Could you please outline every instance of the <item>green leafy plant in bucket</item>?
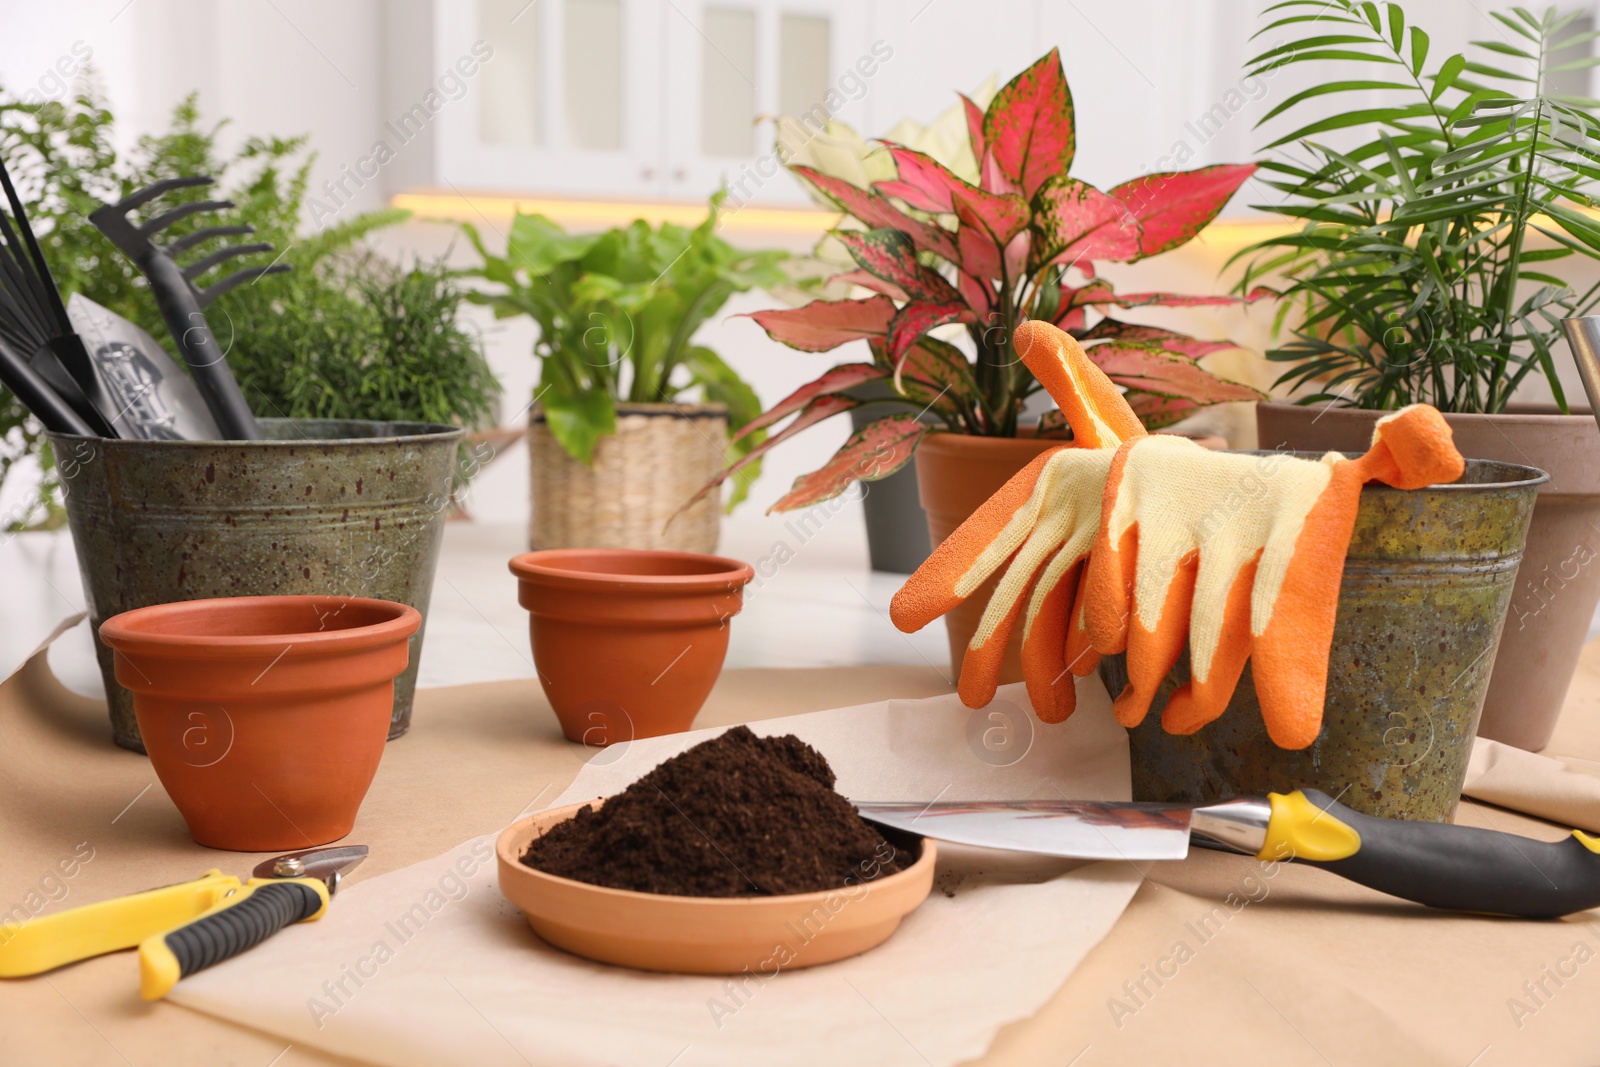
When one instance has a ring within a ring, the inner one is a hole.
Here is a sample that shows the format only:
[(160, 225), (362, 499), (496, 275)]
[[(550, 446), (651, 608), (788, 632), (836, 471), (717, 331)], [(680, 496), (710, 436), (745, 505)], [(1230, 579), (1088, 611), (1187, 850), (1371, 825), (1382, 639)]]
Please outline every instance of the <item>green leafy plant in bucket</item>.
[[(712, 196), (706, 218), (693, 229), (668, 223), (655, 227), (642, 220), (597, 234), (570, 234), (545, 216), (518, 214), (512, 221), (504, 256), (490, 252), (475, 226), (463, 225), (484, 263), (467, 274), (491, 283), (492, 289), (468, 294), (468, 299), (492, 308), (497, 317), (531, 316), (540, 330), (533, 349), (541, 364), (535, 396), (553, 436), (570, 456), (588, 464), (600, 439), (616, 431), (616, 407), (623, 403), (679, 403), (694, 398), (727, 406), (730, 428), (735, 431), (759, 415), (762, 407), (754, 391), (711, 349), (694, 343), (694, 333), (736, 293), (785, 285), (790, 280), (780, 266), (787, 252), (739, 250), (715, 234), (723, 193)], [(753, 473), (737, 484), (729, 507), (743, 499)], [(732, 456), (741, 457), (760, 440), (742, 438)]]
[[(223, 124), (203, 126), (195, 96), (180, 102), (165, 133), (141, 137), (131, 149), (117, 150), (115, 121), (91, 81), (66, 100), (26, 105), (0, 91), (0, 153), (17, 179), (44, 254), (63, 293), (80, 292), (138, 324), (171, 347), (166, 327), (136, 268), (86, 218), (92, 210), (163, 178), (196, 174), (217, 175), (220, 188), (178, 191), (162, 199), (168, 207), (187, 200), (224, 198), (237, 204), (236, 220), (255, 226), (259, 239), (274, 244), (294, 270), (231, 291), (206, 313), (255, 414), (262, 417), (417, 420), (480, 426), (493, 422), (499, 388), (482, 354), (480, 340), (456, 317), (462, 297), (458, 282), (443, 264), (421, 261), (403, 268), (361, 249), (362, 238), (409, 217), (406, 211), (389, 209), (351, 215), (308, 236), (300, 233), (311, 162), (304, 138), (250, 138), (232, 152), (218, 146)], [(40, 487), (0, 522), (6, 530), (64, 522), (49, 454), (37, 424), (9, 392), (0, 387), (0, 486), (16, 461), (37, 454), (46, 473)], [(203, 216), (178, 223), (164, 234), (172, 239), (209, 222)]]
[[(1432, 57), (1428, 33), (1408, 21), (1401, 5), (1350, 0), (1294, 0), (1267, 8), (1271, 22), (1256, 34), (1299, 33), (1251, 60), (1251, 74), (1307, 64), (1360, 61), (1373, 68), (1364, 78), (1322, 82), (1286, 98), (1261, 121), (1292, 112), (1315, 99), (1384, 93), (1380, 106), (1353, 109), (1295, 128), (1266, 147), (1299, 146), (1302, 160), (1274, 159), (1260, 165), (1287, 200), (1266, 207), (1301, 224), (1295, 232), (1263, 240), (1237, 254), (1247, 263), (1240, 291), (1273, 274), (1290, 278), (1277, 324), (1297, 310), (1303, 316), (1267, 358), (1291, 364), (1277, 384), (1313, 389), (1301, 402), (1336, 401), (1381, 410), (1424, 401), (1446, 411), (1499, 413), (1528, 378), (1542, 375), (1564, 411), (1566, 402), (1552, 356), (1564, 317), (1588, 314), (1600, 298), (1600, 285), (1579, 292), (1547, 265), (1574, 257), (1600, 259), (1600, 223), (1590, 214), (1592, 182), (1600, 175), (1600, 124), (1591, 111), (1600, 101), (1551, 91), (1553, 77), (1600, 63), (1583, 47), (1598, 34), (1570, 32), (1578, 11), (1537, 15), (1521, 7), (1491, 14), (1503, 28), (1500, 40), (1473, 42), (1474, 53)], [(1359, 133), (1354, 143), (1335, 147), (1324, 139), (1343, 130)]]

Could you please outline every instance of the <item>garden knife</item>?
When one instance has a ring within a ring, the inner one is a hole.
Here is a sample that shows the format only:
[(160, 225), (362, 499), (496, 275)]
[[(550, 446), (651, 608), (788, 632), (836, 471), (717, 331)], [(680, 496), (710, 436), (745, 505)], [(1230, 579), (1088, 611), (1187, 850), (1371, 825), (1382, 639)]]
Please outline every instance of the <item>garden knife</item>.
[(961, 844), (1086, 859), (1169, 860), (1185, 858), (1191, 842), (1247, 853), (1266, 861), (1293, 861), (1319, 867), (1376, 890), (1436, 908), (1534, 918), (1552, 918), (1600, 906), (1600, 839), (1575, 830), (1562, 841), (1549, 843), (1473, 827), (1382, 819), (1357, 813), (1317, 790), (1241, 798), (1203, 806), (1082, 801), (854, 802), (862, 817), (884, 826)]
[(267, 859), (258, 865), (248, 883), (214, 869), (193, 880), (78, 907), (18, 923), (0, 925), (0, 978), (32, 975), (87, 958), (139, 946), (142, 996), (149, 1001), (164, 996), (177, 980), (244, 951), (293, 922), (319, 918), (344, 875), (367, 856), (367, 846), (340, 846), (311, 849)]

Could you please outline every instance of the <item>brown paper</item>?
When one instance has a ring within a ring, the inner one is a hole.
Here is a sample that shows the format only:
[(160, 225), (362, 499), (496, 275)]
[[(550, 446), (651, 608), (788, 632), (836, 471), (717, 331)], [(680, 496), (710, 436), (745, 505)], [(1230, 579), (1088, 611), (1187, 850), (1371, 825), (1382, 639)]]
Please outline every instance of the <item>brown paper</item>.
[[(1592, 914), (1538, 923), (1435, 913), (1361, 889), (1325, 872), (1284, 866), (1268, 881), (1252, 859), (1196, 850), (1186, 862), (1139, 864), (1145, 881), (1119, 923), (1034, 1017), (1007, 1025), (980, 1062), (989, 1065), (1241, 1064), (1436, 1067), (1590, 1067), (1600, 1061), (1600, 941)], [(79, 841), (93, 841), (96, 855), (69, 882), (58, 908), (196, 875), (208, 865), (243, 874), (255, 858), (211, 852), (188, 843), (179, 816), (154, 782), (146, 760), (111, 748), (104, 708), (63, 691), (35, 666), (0, 689), (0, 904), (10, 909)], [(356, 881), (421, 860), (508, 821), (546, 789), (560, 792), (574, 777), (580, 760), (563, 742), (533, 682), (422, 691), (411, 736), (392, 744), (352, 837), (375, 848)], [(171, 1005), (138, 1002), (136, 961), (126, 953), (78, 964), (39, 978), (0, 982), (0, 1063), (62, 1065), (196, 1063), (286, 1067), (357, 1063)], [(726, 671), (698, 725), (712, 725), (891, 698), (929, 696), (949, 688), (931, 668)], [(1588, 647), (1548, 753), (1600, 759), (1600, 645)], [(1566, 828), (1468, 800), (1458, 820), (1554, 841)], [(1234, 911), (1228, 894), (1260, 897)], [(1179, 940), (1192, 950), (1185, 962), (1174, 962)]]

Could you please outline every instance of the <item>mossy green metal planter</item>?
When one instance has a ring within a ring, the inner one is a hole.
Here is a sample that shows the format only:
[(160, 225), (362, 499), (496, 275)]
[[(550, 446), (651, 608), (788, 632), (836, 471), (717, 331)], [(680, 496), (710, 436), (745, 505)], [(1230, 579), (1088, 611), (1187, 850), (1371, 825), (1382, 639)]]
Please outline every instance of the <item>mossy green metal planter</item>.
[[(51, 434), (92, 625), (135, 607), (203, 598), (287, 594), (365, 597), (406, 603), (426, 615), (449, 500), (451, 475), (462, 430), (426, 423), (262, 419), (265, 442), (113, 440)], [(95, 637), (116, 744), (143, 752), (129, 693), (115, 682), (112, 652)], [(408, 669), (396, 679), (390, 738), (407, 730), (423, 638), (421, 629), (412, 637)]]
[[(1159, 723), (1168, 695), (1190, 677), (1187, 652), (1162, 685), (1143, 724), (1130, 731), (1134, 799), (1202, 804), (1231, 796), (1316, 787), (1358, 811), (1389, 818), (1450, 821), (1455, 813), (1538, 488), (1547, 478), (1536, 468), (1471, 459), (1460, 481), (1408, 492), (1374, 484), (1364, 488), (1341, 583), (1339, 608), (1332, 641), (1322, 733), (1308, 749), (1280, 750), (1267, 737), (1248, 665), (1224, 716), (1189, 736), (1165, 733)], [(1120, 655), (1105, 658), (1100, 669), (1113, 695), (1126, 684), (1125, 658)]]

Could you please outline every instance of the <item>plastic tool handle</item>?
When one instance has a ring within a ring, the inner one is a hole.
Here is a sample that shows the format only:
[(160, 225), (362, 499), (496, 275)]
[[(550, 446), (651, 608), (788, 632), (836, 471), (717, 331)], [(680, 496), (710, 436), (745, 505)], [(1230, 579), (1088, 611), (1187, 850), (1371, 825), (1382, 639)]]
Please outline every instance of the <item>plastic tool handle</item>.
[(1533, 918), (1554, 918), (1600, 906), (1600, 840), (1577, 831), (1557, 842), (1545, 842), (1475, 827), (1382, 819), (1355, 812), (1315, 789), (1285, 795), (1271, 794), (1272, 817), (1261, 859), (1292, 857), (1376, 890), (1436, 908)]
[(291, 924), (320, 917), (328, 902), (327, 887), (316, 878), (292, 879), (253, 879), (236, 894), (208, 913), (187, 924), (149, 938), (140, 945), (140, 994), (145, 1001), (164, 998), (178, 980), (232, 957), (256, 945)]
[(156, 252), (143, 257), (139, 264), (145, 273), (170, 332), (192, 373), (192, 377), (219, 429), (230, 440), (263, 440), (263, 434), (226, 362), (226, 354), (210, 331), (203, 314), (181, 269), (164, 253)]

